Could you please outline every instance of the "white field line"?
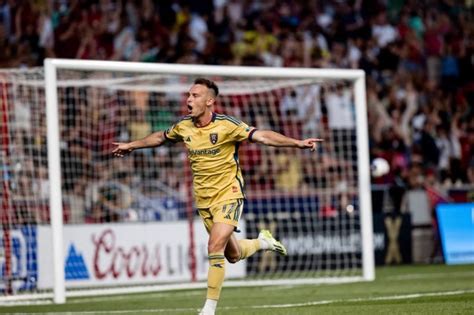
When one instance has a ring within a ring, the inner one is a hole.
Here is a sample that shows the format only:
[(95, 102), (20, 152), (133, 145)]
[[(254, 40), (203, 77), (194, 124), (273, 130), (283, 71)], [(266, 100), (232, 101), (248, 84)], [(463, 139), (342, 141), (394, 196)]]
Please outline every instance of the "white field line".
[[(409, 274), (391, 276), (388, 276), (384, 279), (392, 281), (393, 280), (412, 280), (428, 278), (432, 279), (435, 278), (445, 278), (447, 274), (439, 273), (413, 273)], [(472, 271), (454, 272), (450, 272), (449, 275), (455, 277), (474, 277), (474, 270)]]
[(343, 299), (315, 301), (302, 303), (281, 304), (273, 305), (261, 305), (249, 306), (249, 308), (257, 309), (264, 308), (287, 308), (300, 307), (322, 305), (326, 304), (341, 303), (361, 302), (380, 301), (400, 300), (409, 299), (413, 299), (425, 297), (444, 296), (458, 295), (463, 294), (470, 293), (474, 293), (474, 289), (472, 290), (466, 290), (448, 291), (425, 293), (417, 293), (401, 295), (386, 296), (363, 298)]
[[(323, 300), (298, 303), (277, 304), (265, 305), (235, 306), (229, 306), (219, 307), (220, 310), (263, 309), (272, 308), (293, 308), (331, 304), (340, 303), (356, 303), (360, 302), (383, 301), (414, 299), (426, 297), (444, 296), (448, 296), (472, 293), (474, 293), (474, 289), (470, 289), (468, 290), (445, 291), (424, 293), (416, 293), (401, 295), (394, 295), (375, 297), (344, 299)], [(195, 308), (173, 308), (175, 309), (166, 308), (164, 309), (151, 309), (107, 311), (70, 312), (55, 312), (41, 313), (44, 314), (111, 314), (136, 314), (137, 312), (144, 313), (163, 313), (184, 312), (199, 311)], [(9, 313), (12, 314), (21, 314), (19, 313)], [(89, 299), (84, 300), (86, 303)]]

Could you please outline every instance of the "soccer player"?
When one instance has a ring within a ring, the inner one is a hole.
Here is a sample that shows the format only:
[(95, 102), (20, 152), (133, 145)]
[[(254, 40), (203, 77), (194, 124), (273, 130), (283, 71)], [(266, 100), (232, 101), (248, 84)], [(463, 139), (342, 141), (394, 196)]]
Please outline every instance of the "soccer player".
[(231, 263), (235, 263), (252, 255), (258, 250), (270, 250), (286, 256), (286, 248), (273, 237), (268, 230), (262, 230), (256, 239), (237, 240), (233, 233), (236, 229), (243, 210), (244, 184), (237, 155), (239, 143), (246, 140), (277, 147), (291, 147), (314, 150), (321, 139), (313, 138), (297, 140), (269, 130), (258, 130), (231, 116), (216, 114), (213, 110), (219, 92), (216, 83), (204, 78), (198, 78), (190, 88), (187, 100), (188, 115), (166, 130), (153, 133), (142, 139), (126, 143), (114, 143), (113, 155), (121, 157), (137, 149), (161, 146), (166, 142), (174, 142), (183, 141), (187, 148), (193, 174), (194, 197), (198, 212), (209, 234), (208, 249), (209, 264), (207, 298), (200, 315), (214, 314), (223, 283), (225, 271), (225, 258)]

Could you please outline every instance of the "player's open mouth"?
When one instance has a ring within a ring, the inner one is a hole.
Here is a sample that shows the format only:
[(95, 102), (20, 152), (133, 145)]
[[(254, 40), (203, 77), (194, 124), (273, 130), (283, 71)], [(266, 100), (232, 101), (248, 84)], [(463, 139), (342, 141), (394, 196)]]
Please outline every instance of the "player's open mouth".
[(192, 111), (192, 107), (190, 105), (186, 106), (188, 107), (188, 111), (191, 112)]

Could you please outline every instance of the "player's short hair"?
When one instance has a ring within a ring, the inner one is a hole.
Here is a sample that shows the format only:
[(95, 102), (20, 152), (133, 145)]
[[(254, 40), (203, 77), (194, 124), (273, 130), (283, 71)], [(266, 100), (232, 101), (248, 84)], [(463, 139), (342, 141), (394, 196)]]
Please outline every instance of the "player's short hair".
[(194, 84), (204, 85), (205, 86), (209, 89), (213, 90), (214, 93), (216, 97), (217, 96), (219, 92), (219, 90), (216, 84), (212, 81), (208, 79), (204, 78), (197, 78), (196, 80), (195, 78)]

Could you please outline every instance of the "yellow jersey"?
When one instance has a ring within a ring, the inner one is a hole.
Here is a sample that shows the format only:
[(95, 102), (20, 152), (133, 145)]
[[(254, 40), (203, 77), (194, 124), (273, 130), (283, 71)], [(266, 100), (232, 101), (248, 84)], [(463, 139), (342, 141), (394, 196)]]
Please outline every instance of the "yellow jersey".
[(206, 127), (196, 127), (191, 117), (186, 116), (163, 133), (166, 139), (175, 142), (183, 141), (187, 149), (193, 175), (193, 181), (194, 195), (197, 208), (207, 208), (228, 200), (244, 198), (244, 182), (239, 164), (238, 155), (239, 143), (247, 139), (251, 140), (253, 133), (256, 129), (247, 125), (234, 117), (213, 113), (211, 121)]

